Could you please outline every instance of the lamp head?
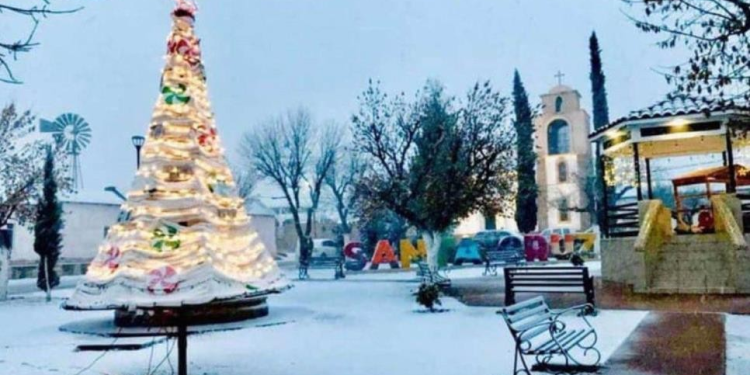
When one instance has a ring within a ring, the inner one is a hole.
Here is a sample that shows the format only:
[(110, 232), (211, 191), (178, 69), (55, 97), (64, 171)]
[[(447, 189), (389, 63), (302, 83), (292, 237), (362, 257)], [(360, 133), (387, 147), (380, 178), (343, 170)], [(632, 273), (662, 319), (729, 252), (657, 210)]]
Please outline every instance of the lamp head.
[(133, 145), (137, 148), (138, 148), (142, 147), (145, 142), (145, 137), (141, 136), (132, 136), (131, 139)]

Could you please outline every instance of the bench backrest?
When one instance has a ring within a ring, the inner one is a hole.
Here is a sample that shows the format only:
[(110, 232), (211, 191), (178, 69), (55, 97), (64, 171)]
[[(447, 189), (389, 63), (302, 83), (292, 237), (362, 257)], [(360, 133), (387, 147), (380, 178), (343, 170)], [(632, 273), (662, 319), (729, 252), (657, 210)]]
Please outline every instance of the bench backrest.
[(506, 283), (511, 286), (526, 287), (533, 287), (538, 286), (546, 289), (559, 287), (560, 288), (582, 287), (587, 283), (592, 282), (587, 267), (506, 267), (504, 270)]
[(549, 326), (547, 323), (552, 321), (552, 314), (547, 304), (542, 296), (538, 296), (510, 306), (503, 307), (500, 312), (512, 335), (518, 340), (528, 340), (548, 330)]

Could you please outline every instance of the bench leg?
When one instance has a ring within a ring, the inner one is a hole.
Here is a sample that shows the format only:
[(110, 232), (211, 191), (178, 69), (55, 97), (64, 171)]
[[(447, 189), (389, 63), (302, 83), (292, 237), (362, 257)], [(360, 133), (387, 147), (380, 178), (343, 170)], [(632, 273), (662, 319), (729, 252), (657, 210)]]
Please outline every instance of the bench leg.
[[(519, 373), (523, 373), (527, 375), (531, 375), (531, 372), (529, 370), (525, 360), (517, 344), (516, 347), (514, 359), (514, 366), (513, 373), (514, 375), (518, 375)], [(523, 367), (522, 369), (518, 369), (518, 365), (519, 357)]]
[(335, 279), (341, 279), (345, 277), (343, 269), (343, 265), (339, 264), (335, 267)]

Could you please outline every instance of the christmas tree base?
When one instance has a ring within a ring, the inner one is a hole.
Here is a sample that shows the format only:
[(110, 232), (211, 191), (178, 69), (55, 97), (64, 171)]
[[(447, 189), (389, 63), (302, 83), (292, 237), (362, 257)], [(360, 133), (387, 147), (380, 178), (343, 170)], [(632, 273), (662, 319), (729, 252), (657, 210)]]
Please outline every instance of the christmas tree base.
[(203, 325), (235, 322), (263, 317), (268, 315), (269, 311), (265, 296), (247, 299), (222, 301), (201, 305), (193, 305), (170, 308), (163, 307), (143, 308), (138, 308), (134, 310), (127, 310), (123, 309), (115, 310), (115, 325), (119, 327), (153, 327), (174, 326), (178, 320), (187, 325)]

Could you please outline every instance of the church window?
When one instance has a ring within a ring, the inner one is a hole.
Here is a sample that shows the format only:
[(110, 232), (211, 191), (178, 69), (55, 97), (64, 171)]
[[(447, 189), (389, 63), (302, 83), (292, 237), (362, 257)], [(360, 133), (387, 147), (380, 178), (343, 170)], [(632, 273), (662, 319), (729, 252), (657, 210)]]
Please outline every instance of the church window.
[(558, 174), (558, 182), (561, 183), (566, 183), (568, 180), (568, 170), (567, 165), (564, 161), (560, 161), (557, 166)]
[(557, 113), (561, 112), (563, 103), (563, 101), (562, 97), (558, 96), (556, 99), (555, 104), (555, 112)]
[(569, 153), (570, 151), (570, 131), (568, 123), (563, 120), (558, 119), (551, 123), (548, 128), (548, 154), (551, 155)]
[(559, 202), (558, 213), (559, 211), (559, 222), (566, 222), (570, 221), (570, 219), (568, 201), (566, 198), (562, 198)]

